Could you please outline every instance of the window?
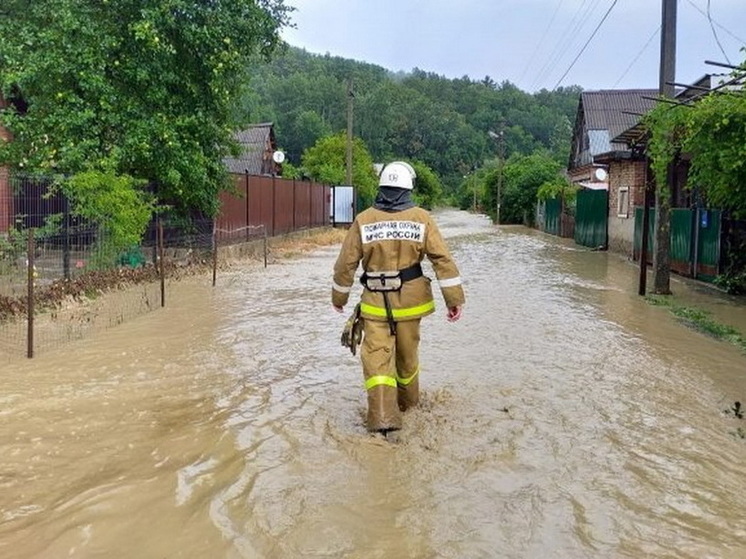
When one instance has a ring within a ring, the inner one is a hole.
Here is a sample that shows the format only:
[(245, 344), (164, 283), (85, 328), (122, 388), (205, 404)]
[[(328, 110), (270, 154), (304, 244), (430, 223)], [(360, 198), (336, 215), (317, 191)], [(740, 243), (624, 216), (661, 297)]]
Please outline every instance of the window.
[(621, 218), (629, 218), (629, 187), (620, 187), (618, 192), (617, 209), (617, 216)]

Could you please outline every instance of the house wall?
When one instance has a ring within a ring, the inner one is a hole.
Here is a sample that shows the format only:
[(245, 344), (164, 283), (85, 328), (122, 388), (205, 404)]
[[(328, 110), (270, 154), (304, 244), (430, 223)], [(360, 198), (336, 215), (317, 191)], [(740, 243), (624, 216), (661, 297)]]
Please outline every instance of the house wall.
[(591, 164), (568, 169), (568, 177), (570, 181), (574, 183), (585, 182), (589, 182), (594, 179), (592, 179), (592, 174), (595, 167)]
[[(608, 247), (610, 251), (626, 254), (629, 258), (633, 258), (634, 226), (634, 207), (644, 205), (644, 191), (647, 178), (647, 164), (643, 161), (637, 161), (624, 160), (609, 163), (609, 211), (608, 234)], [(626, 195), (622, 192), (626, 188)]]

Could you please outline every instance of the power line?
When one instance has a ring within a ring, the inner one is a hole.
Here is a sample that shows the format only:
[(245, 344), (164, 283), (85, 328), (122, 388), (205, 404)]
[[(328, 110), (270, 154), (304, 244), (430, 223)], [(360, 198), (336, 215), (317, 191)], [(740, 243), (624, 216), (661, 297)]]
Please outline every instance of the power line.
[[(746, 40), (743, 39), (737, 36), (718, 22), (713, 19), (712, 23), (734, 39), (741, 43), (741, 44), (746, 45)], [(691, 0), (687, 0), (689, 4), (707, 19), (712, 19), (707, 16), (707, 13)]]
[(594, 11), (600, 0), (584, 0), (581, 4), (563, 33), (561, 34), (556, 46), (537, 76), (534, 86), (544, 81), (547, 77), (569, 51), (573, 43), (578, 36), (580, 31), (585, 25)]
[(616, 81), (612, 87), (612, 89), (615, 89), (619, 83), (623, 80), (631, 69), (637, 62), (653, 41), (661, 30), (661, 26), (658, 27), (635, 57), (627, 68), (617, 81)]
[(538, 73), (531, 87), (535, 88), (546, 76), (567, 51), (576, 35), (577, 31), (583, 26), (589, 17), (589, 13), (594, 9), (599, 0), (594, 0), (593, 4), (586, 8), (589, 0), (583, 0), (582, 4), (578, 8), (565, 30), (561, 35), (556, 47)]
[(612, 11), (617, 4), (619, 0), (613, 0), (613, 2), (589, 38), (583, 46), (578, 54), (565, 72), (554, 87), (553, 89), (557, 89), (561, 83), (571, 70), (573, 67), (597, 33)]
[(534, 50), (530, 57), (528, 63), (524, 67), (523, 71), (518, 81), (520, 83), (525, 75), (527, 71), (531, 66), (540, 48), (543, 44), (552, 26), (561, 7), (565, 0), (559, 0), (559, 1), (550, 20)]
[(720, 41), (714, 26), (713, 20), (711, 14), (711, 0), (707, 0), (707, 17), (714, 37), (717, 44), (729, 65), (731, 62), (726, 53)]

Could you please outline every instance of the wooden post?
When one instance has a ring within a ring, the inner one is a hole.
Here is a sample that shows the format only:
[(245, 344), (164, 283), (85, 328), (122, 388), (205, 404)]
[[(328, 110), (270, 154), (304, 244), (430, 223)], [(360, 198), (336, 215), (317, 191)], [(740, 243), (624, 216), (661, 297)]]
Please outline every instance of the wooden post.
[(70, 266), (71, 247), (70, 238), (70, 220), (69, 202), (66, 196), (63, 200), (64, 205), (63, 216), (64, 241), (63, 248), (63, 271), (64, 279), (69, 281), (71, 279)]
[[(671, 293), (670, 286), (670, 219), (673, 195), (676, 188), (675, 182), (676, 174), (677, 156), (673, 161), (669, 161), (665, 186), (657, 184), (655, 236), (656, 245), (653, 261), (653, 276), (654, 292), (658, 294), (667, 295)], [(673, 99), (675, 95), (677, 28), (677, 0), (662, 0), (662, 13), (661, 46), (659, 80), (659, 93), (662, 98)]]
[[(213, 226), (212, 241), (213, 264), (212, 269), (212, 286), (215, 287), (216, 283), (217, 266), (218, 258), (218, 247), (217, 234), (215, 226)], [(248, 226), (247, 229), (248, 232)]]
[(162, 222), (159, 217), (158, 224), (158, 248), (160, 264), (161, 304), (162, 307), (165, 307), (165, 277), (164, 254), (163, 227)]
[(28, 229), (27, 252), (27, 294), (27, 356), (29, 359), (34, 357), (34, 315), (35, 311), (34, 292), (34, 271), (35, 267), (34, 260), (35, 245), (33, 228)]
[(264, 265), (265, 269), (267, 267), (268, 259), (268, 245), (267, 230), (266, 226), (263, 226), (263, 233), (264, 231), (263, 240), (264, 261)]

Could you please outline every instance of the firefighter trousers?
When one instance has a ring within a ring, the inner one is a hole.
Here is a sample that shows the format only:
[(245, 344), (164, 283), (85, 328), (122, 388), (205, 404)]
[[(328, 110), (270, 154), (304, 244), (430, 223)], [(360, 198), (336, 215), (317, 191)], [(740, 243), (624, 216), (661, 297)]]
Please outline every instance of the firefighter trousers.
[(419, 365), (420, 319), (396, 322), (396, 333), (392, 336), (388, 322), (366, 319), (364, 323), (364, 336), (361, 348), (361, 358), (367, 393), (368, 408), (366, 426), (369, 431), (395, 430), (401, 428), (401, 413), (419, 402)]

